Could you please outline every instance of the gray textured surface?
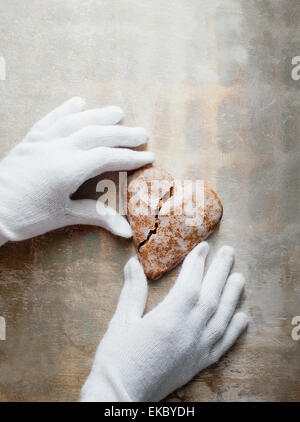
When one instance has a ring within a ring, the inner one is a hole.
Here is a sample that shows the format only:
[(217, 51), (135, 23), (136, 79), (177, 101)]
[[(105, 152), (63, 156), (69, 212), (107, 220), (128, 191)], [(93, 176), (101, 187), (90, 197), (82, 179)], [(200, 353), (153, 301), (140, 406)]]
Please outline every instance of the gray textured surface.
[[(299, 263), (299, 82), (291, 78), (291, 58), (299, 54), (299, 33), (300, 10), (299, 1), (216, 1), (102, 0), (45, 1), (1, 0), (0, 55), (7, 60), (7, 79), (0, 82), (0, 151), (2, 156), (21, 139), (35, 121), (61, 102), (75, 94), (87, 98), (89, 106), (112, 104), (121, 105), (126, 111), (125, 124), (145, 126), (151, 134), (149, 148), (157, 154), (157, 163), (177, 177), (203, 178), (217, 191), (223, 202), (225, 213), (220, 229), (210, 240), (212, 254), (223, 243), (232, 245), (238, 254), (235, 269), (246, 274), (247, 287), (241, 306), (250, 315), (251, 323), (248, 331), (220, 363), (198, 375), (192, 382), (172, 395), (172, 400), (300, 400), (300, 343), (291, 339), (291, 318), (300, 314)], [(100, 229), (74, 227), (54, 232), (22, 243), (5, 245), (0, 251), (0, 312), (7, 320), (7, 340), (0, 342), (0, 400), (75, 400), (92, 362), (94, 351), (113, 313), (122, 284), (122, 267), (134, 251), (131, 242), (118, 239)], [(174, 282), (178, 268), (166, 277), (150, 286), (149, 308), (159, 301)], [(93, 194), (95, 184), (87, 184), (82, 191)]]

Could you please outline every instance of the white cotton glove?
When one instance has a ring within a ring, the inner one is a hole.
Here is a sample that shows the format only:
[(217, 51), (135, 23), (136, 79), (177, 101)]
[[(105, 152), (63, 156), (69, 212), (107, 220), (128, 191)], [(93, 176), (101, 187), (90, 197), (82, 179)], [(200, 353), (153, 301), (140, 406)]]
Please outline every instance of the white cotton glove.
[(159, 401), (187, 382), (200, 371), (217, 361), (232, 345), (248, 324), (247, 316), (242, 312), (233, 314), (244, 286), (244, 277), (239, 274), (229, 274), (234, 258), (233, 248), (226, 246), (219, 250), (205, 277), (203, 278), (204, 266), (209, 244), (203, 241), (191, 251), (184, 261), (180, 274), (174, 286), (164, 300), (155, 308), (143, 317), (147, 296), (147, 282), (142, 267), (136, 258), (131, 258), (125, 267), (125, 282), (115, 314), (104, 337), (99, 345), (91, 372), (82, 389), (81, 401)]
[(148, 141), (147, 133), (141, 128), (133, 128), (116, 125), (123, 117), (123, 111), (117, 107), (109, 107), (84, 111), (85, 103), (83, 99), (74, 97), (50, 113), (33, 127), (23, 141), (14, 148), (0, 163), (0, 246), (9, 240), (16, 241), (28, 238), (65, 226), (77, 224), (99, 225), (120, 236), (128, 237), (132, 235), (131, 228), (125, 218), (114, 212), (99, 213), (100, 203), (92, 200), (71, 200), (70, 197), (85, 180), (107, 171), (130, 170), (140, 167), (155, 160), (153, 153), (135, 151), (125, 148), (110, 148), (115, 146), (128, 147), (136, 147)]

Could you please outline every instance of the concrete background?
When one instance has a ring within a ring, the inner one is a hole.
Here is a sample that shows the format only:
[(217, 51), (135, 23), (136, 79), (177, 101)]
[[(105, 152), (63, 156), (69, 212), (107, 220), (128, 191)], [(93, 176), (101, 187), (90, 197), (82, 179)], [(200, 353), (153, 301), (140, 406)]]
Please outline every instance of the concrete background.
[[(224, 205), (224, 217), (218, 233), (210, 238), (211, 255), (224, 243), (235, 247), (237, 255), (235, 270), (245, 274), (248, 285), (240, 307), (249, 314), (251, 321), (248, 331), (219, 363), (201, 373), (190, 383), (173, 394), (169, 399), (183, 401), (246, 401), (253, 400), (300, 401), (300, 343), (291, 339), (292, 317), (300, 314), (299, 263), (299, 82), (292, 79), (292, 57), (300, 55), (300, 6), (297, 0), (226, 1), (216, 0), (71, 0), (2, 0), (0, 6), (0, 54), (6, 61), (6, 81), (0, 81), (0, 152), (2, 157), (20, 141), (34, 122), (60, 103), (74, 95), (85, 96), (90, 107), (112, 104), (121, 105), (126, 112), (125, 124), (145, 126), (152, 136), (148, 148), (157, 154), (157, 163), (177, 177), (202, 178), (217, 191)], [(134, 249), (131, 241), (118, 239), (101, 229), (88, 227), (71, 227), (16, 244), (8, 244), (0, 249), (0, 313), (7, 321), (7, 341), (0, 341), (0, 400), (35, 401), (76, 400), (92, 363), (95, 350), (114, 311), (122, 284), (122, 268)], [(149, 309), (161, 300), (173, 283), (178, 272), (178, 268), (161, 280), (150, 284)], [(95, 180), (84, 185), (80, 195), (95, 197)]]

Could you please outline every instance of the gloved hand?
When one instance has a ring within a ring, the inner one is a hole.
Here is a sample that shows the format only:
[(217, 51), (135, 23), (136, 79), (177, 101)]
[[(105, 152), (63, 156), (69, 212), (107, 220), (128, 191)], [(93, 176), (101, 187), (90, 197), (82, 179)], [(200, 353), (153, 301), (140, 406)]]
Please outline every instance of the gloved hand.
[(125, 218), (114, 212), (101, 212), (99, 200), (96, 208), (96, 200), (71, 200), (70, 197), (85, 180), (107, 171), (134, 169), (154, 161), (154, 153), (134, 151), (124, 148), (110, 148), (115, 146), (128, 147), (135, 147), (146, 142), (148, 137), (144, 129), (114, 125), (122, 119), (123, 113), (119, 107), (109, 107), (84, 111), (85, 103), (81, 98), (74, 97), (50, 113), (33, 127), (23, 141), (14, 148), (0, 163), (0, 246), (9, 240), (16, 241), (28, 238), (65, 226), (75, 224), (87, 224), (101, 226), (120, 236), (130, 237), (132, 233), (129, 225)]
[(200, 371), (217, 361), (232, 345), (248, 324), (247, 316), (243, 313), (234, 313), (240, 295), (244, 286), (244, 277), (239, 274), (229, 274), (234, 258), (233, 249), (227, 246), (220, 249), (203, 279), (204, 266), (209, 244), (203, 242), (194, 248), (184, 260), (180, 274), (175, 284), (167, 296), (159, 305), (144, 316), (143, 314), (147, 298), (147, 282), (142, 268), (136, 258), (131, 258), (125, 267), (125, 282), (115, 314), (104, 337), (99, 345), (91, 372), (82, 389), (81, 401), (159, 401), (187, 382)]

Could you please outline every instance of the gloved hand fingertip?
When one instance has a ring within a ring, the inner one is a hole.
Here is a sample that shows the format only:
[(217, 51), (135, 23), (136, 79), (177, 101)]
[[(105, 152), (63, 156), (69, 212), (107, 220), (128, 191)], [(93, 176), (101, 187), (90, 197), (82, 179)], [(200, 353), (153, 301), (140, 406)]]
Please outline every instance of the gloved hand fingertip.
[(230, 276), (230, 283), (234, 283), (238, 285), (243, 289), (245, 285), (245, 277), (240, 273), (232, 273)]
[(118, 215), (116, 215), (116, 222), (115, 220), (112, 227), (113, 229), (113, 233), (119, 236), (126, 238), (131, 238), (133, 234), (132, 231), (131, 227), (127, 220), (122, 216)]
[[(205, 258), (208, 252), (209, 248), (209, 246), (207, 242), (200, 242), (200, 243), (196, 245), (192, 251), (190, 253), (191, 255), (196, 257), (197, 256), (201, 256)], [(189, 256), (188, 254), (187, 258)]]
[(235, 252), (234, 249), (231, 247), (226, 245), (224, 246), (219, 250), (219, 254), (226, 257), (231, 258), (233, 261)]
[(204, 241), (200, 243), (199, 246), (199, 253), (204, 254), (206, 255), (204, 256), (206, 256), (209, 250), (209, 244), (205, 241)]
[(140, 127), (135, 127), (134, 130), (136, 134), (136, 138), (140, 141), (140, 144), (142, 144), (146, 143), (149, 139), (149, 135), (147, 131), (144, 128)]
[(242, 330), (246, 329), (249, 323), (249, 317), (243, 312), (237, 312), (234, 317), (235, 318), (235, 322), (239, 324)]
[(124, 119), (125, 114), (122, 108), (117, 106), (113, 106), (115, 112), (118, 117), (119, 121), (123, 119)]
[(118, 106), (111, 106), (111, 109), (113, 113), (114, 113), (116, 117), (116, 121), (118, 122), (122, 120), (124, 118), (125, 114), (122, 108)]
[(133, 256), (128, 260), (126, 266), (127, 264), (131, 265), (135, 265), (140, 263), (139, 262), (137, 256)]
[(86, 107), (86, 103), (85, 99), (81, 98), (83, 97), (77, 96), (75, 96), (70, 99), (70, 100), (76, 108), (80, 109), (84, 109)]
[(128, 228), (124, 227), (123, 229), (122, 227), (122, 230), (115, 234), (119, 234), (118, 235), (127, 239), (130, 239), (133, 235), (131, 228), (129, 226)]
[(145, 153), (145, 157), (147, 161), (147, 162), (151, 163), (155, 161), (155, 154), (152, 152), (146, 151)]

